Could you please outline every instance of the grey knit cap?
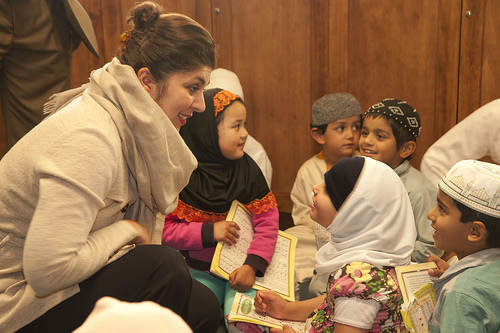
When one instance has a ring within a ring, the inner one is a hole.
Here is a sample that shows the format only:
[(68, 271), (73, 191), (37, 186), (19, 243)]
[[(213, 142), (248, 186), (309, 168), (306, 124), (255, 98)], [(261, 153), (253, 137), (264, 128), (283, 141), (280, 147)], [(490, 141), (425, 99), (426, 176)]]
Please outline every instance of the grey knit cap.
[(328, 94), (318, 99), (312, 106), (312, 122), (311, 126), (318, 126), (328, 124), (335, 121), (353, 116), (362, 115), (362, 110), (359, 102), (351, 93), (338, 93), (334, 94)]

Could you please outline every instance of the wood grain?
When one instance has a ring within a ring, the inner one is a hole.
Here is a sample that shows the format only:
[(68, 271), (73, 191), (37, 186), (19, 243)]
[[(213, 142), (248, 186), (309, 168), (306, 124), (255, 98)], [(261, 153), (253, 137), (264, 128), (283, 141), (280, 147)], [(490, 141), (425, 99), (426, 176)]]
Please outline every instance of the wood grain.
[[(280, 211), (290, 212), (292, 207), (289, 195), (298, 169), (303, 162), (322, 148), (310, 138), (311, 104), (324, 94), (344, 91), (352, 93), (360, 100), (363, 110), (384, 98), (393, 97), (406, 100), (417, 109), (422, 119), (423, 127), (412, 163), (417, 168), (424, 151), (451, 127), (478, 107), (500, 96), (500, 64), (500, 30), (497, 25), (500, 14), (500, 1), (490, 0), (286, 0), (160, 0), (160, 4), (169, 11), (182, 13), (192, 17), (211, 32), (217, 45), (217, 66), (229, 69), (237, 73), (243, 86), (248, 114), (248, 130), (266, 149), (274, 169), (272, 188), (277, 197)], [(72, 88), (88, 82), (89, 73), (110, 61), (120, 46), (119, 37), (122, 32), (129, 29), (126, 20), (128, 9), (135, 4), (135, 0), (80, 0), (93, 21), (101, 57), (96, 59), (82, 44), (74, 53), (72, 71)], [(4, 128), (0, 114), (0, 157), (5, 153)], [(473, 14), (469, 20), (464, 16), (468, 9)]]

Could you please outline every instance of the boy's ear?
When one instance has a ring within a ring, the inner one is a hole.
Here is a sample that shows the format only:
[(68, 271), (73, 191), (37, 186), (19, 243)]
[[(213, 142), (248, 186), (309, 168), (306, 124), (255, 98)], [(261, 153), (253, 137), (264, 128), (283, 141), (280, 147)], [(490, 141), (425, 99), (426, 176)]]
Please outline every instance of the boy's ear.
[(467, 234), (468, 241), (476, 243), (482, 241), (486, 241), (487, 234), (487, 230), (483, 222), (477, 221), (473, 221), (468, 235)]
[(317, 127), (313, 127), (310, 132), (311, 135), (314, 140), (321, 145), (324, 145), (325, 141), (324, 139), (324, 135), (319, 132)]
[(400, 150), (399, 154), (400, 156), (403, 160), (405, 159), (412, 154), (413, 154), (416, 149), (416, 142), (414, 141), (407, 141)]

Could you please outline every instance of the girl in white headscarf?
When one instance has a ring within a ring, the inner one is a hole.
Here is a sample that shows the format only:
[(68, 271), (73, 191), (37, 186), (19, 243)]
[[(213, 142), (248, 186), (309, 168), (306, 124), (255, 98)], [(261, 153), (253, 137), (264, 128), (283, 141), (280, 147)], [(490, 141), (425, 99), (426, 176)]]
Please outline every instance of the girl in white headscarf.
[[(267, 291), (259, 291), (255, 299), (256, 310), (281, 319), (300, 320), (308, 320), (309, 332), (333, 332), (335, 327), (337, 331), (368, 332), (397, 332), (405, 329), (400, 312), (402, 298), (394, 267), (409, 264), (416, 236), (415, 226), (411, 206), (404, 186), (391, 168), (380, 162), (364, 157), (355, 157), (341, 160), (325, 174), (325, 183), (313, 187), (313, 202), (311, 218), (325, 227), (331, 235), (330, 241), (319, 250), (316, 256), (316, 268), (319, 279), (327, 283), (327, 293), (316, 298), (294, 303), (288, 303), (275, 294)], [(293, 332), (290, 327), (285, 327), (285, 332)]]

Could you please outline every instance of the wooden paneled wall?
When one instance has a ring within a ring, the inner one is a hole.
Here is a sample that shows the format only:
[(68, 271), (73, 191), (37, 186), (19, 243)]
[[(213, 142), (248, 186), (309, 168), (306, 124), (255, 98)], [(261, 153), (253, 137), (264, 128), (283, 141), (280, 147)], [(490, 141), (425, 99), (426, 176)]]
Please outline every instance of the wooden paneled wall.
[[(286, 0), (160, 0), (161, 4), (168, 10), (183, 13), (195, 19), (212, 33), (218, 47), (218, 66), (237, 72), (243, 86), (248, 112), (248, 131), (263, 144), (272, 162), (274, 170), (272, 188), (277, 197), (281, 211), (289, 212), (291, 208), (289, 194), (299, 167), (308, 158), (321, 149), (309, 136), (310, 109), (313, 102), (324, 94), (345, 91), (352, 93), (358, 98), (364, 110), (384, 98), (393, 97), (406, 100), (418, 110), (422, 118), (423, 128), (412, 163), (417, 168), (426, 149), (446, 131), (481, 105), (500, 97), (500, 64), (500, 31), (499, 27), (500, 1), (492, 0)], [(92, 17), (102, 58), (97, 59), (82, 46), (73, 54), (72, 87), (87, 82), (90, 71), (100, 67), (111, 59), (119, 46), (119, 34), (128, 29), (125, 19), (127, 11), (136, 2), (129, 0), (79, 0)]]

